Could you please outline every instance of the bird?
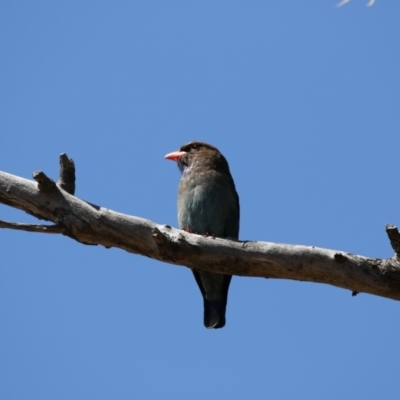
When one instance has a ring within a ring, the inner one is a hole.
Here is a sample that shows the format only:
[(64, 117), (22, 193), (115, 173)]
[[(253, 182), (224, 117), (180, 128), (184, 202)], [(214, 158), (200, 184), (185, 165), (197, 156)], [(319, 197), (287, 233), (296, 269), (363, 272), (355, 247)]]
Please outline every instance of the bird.
[[(209, 144), (197, 140), (183, 145), (179, 150), (166, 155), (165, 159), (176, 161), (182, 175), (179, 183), (177, 207), (179, 227), (188, 232), (210, 236), (237, 240), (239, 235), (239, 228), (240, 210), (239, 199), (227, 160), (217, 148)], [(211, 329), (224, 328), (226, 321), (225, 317), (229, 286), (233, 276), (191, 269), (203, 297), (204, 311), (204, 327)]]

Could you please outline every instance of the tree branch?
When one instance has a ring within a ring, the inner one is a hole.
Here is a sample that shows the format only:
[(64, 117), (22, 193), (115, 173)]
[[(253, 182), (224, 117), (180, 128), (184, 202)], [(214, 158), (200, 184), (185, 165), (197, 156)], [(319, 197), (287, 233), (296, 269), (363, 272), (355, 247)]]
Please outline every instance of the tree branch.
[(0, 220), (0, 228), (7, 228), (15, 230), (20, 230), (29, 232), (50, 233), (55, 234), (64, 233), (65, 231), (64, 227), (56, 225), (42, 225), (32, 224), (14, 223)]
[[(56, 225), (35, 225), (0, 222), (0, 228), (6, 228), (45, 233), (60, 233), (85, 244), (101, 245), (107, 248), (114, 247), (172, 264), (181, 265), (196, 269), (234, 275), (297, 280), (329, 284), (352, 291), (353, 295), (364, 292), (400, 301), (400, 234), (396, 227), (388, 225), (386, 230), (396, 254), (393, 258), (383, 259), (373, 259), (345, 252), (307, 246), (248, 241), (238, 241), (202, 236), (174, 229), (167, 225), (158, 225), (148, 220), (115, 212), (89, 203), (74, 196), (63, 189), (60, 181), (56, 184), (43, 173), (34, 175), (38, 183), (0, 171), (0, 203), (22, 210), (39, 218), (53, 222)], [(75, 187), (75, 169), (73, 166), (73, 179), (66, 178), (68, 190), (72, 192)]]
[[(340, 7), (350, 2), (350, 0), (341, 0), (337, 5), (337, 7)], [(374, 5), (375, 1), (376, 0), (368, 0), (368, 3), (365, 5), (368, 7), (372, 7)]]
[(75, 165), (73, 160), (69, 158), (64, 152), (60, 156), (60, 173), (59, 180), (57, 184), (68, 193), (74, 195), (75, 191)]

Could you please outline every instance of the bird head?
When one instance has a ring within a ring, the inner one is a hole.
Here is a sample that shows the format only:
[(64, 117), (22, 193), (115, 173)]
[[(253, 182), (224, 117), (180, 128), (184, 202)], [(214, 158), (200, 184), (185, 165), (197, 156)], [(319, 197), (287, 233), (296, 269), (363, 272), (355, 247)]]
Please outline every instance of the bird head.
[(187, 169), (192, 167), (196, 164), (201, 164), (203, 168), (207, 167), (210, 169), (221, 169), (229, 172), (229, 166), (224, 156), (220, 153), (218, 149), (211, 145), (203, 142), (195, 141), (184, 145), (177, 151), (166, 154), (165, 159), (176, 161), (181, 172), (185, 172)]

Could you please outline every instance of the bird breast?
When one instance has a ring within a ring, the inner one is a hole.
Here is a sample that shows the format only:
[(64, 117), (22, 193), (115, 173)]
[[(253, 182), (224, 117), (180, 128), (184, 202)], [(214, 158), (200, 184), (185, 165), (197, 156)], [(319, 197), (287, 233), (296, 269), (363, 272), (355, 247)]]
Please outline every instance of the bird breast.
[(228, 219), (234, 216), (237, 205), (233, 203), (232, 189), (225, 179), (219, 174), (213, 172), (193, 174), (192, 171), (186, 171), (181, 180), (179, 188), (178, 201), (178, 218), (179, 226), (189, 230), (194, 233), (203, 234), (210, 234), (221, 237), (227, 236), (226, 228)]

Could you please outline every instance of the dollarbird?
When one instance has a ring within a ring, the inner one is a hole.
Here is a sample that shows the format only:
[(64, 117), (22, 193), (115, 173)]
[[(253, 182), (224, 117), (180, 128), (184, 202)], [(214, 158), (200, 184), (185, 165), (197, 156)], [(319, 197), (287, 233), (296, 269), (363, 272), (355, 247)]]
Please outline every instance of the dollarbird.
[[(167, 154), (165, 158), (176, 162), (182, 174), (178, 192), (178, 219), (179, 227), (189, 232), (224, 238), (238, 239), (240, 210), (239, 199), (227, 160), (218, 149), (209, 144), (195, 141), (185, 144), (177, 151)], [(196, 270), (192, 269), (193, 274), (203, 296), (204, 308), (204, 325), (208, 328), (224, 328), (228, 293), (230, 283), (232, 276)]]

